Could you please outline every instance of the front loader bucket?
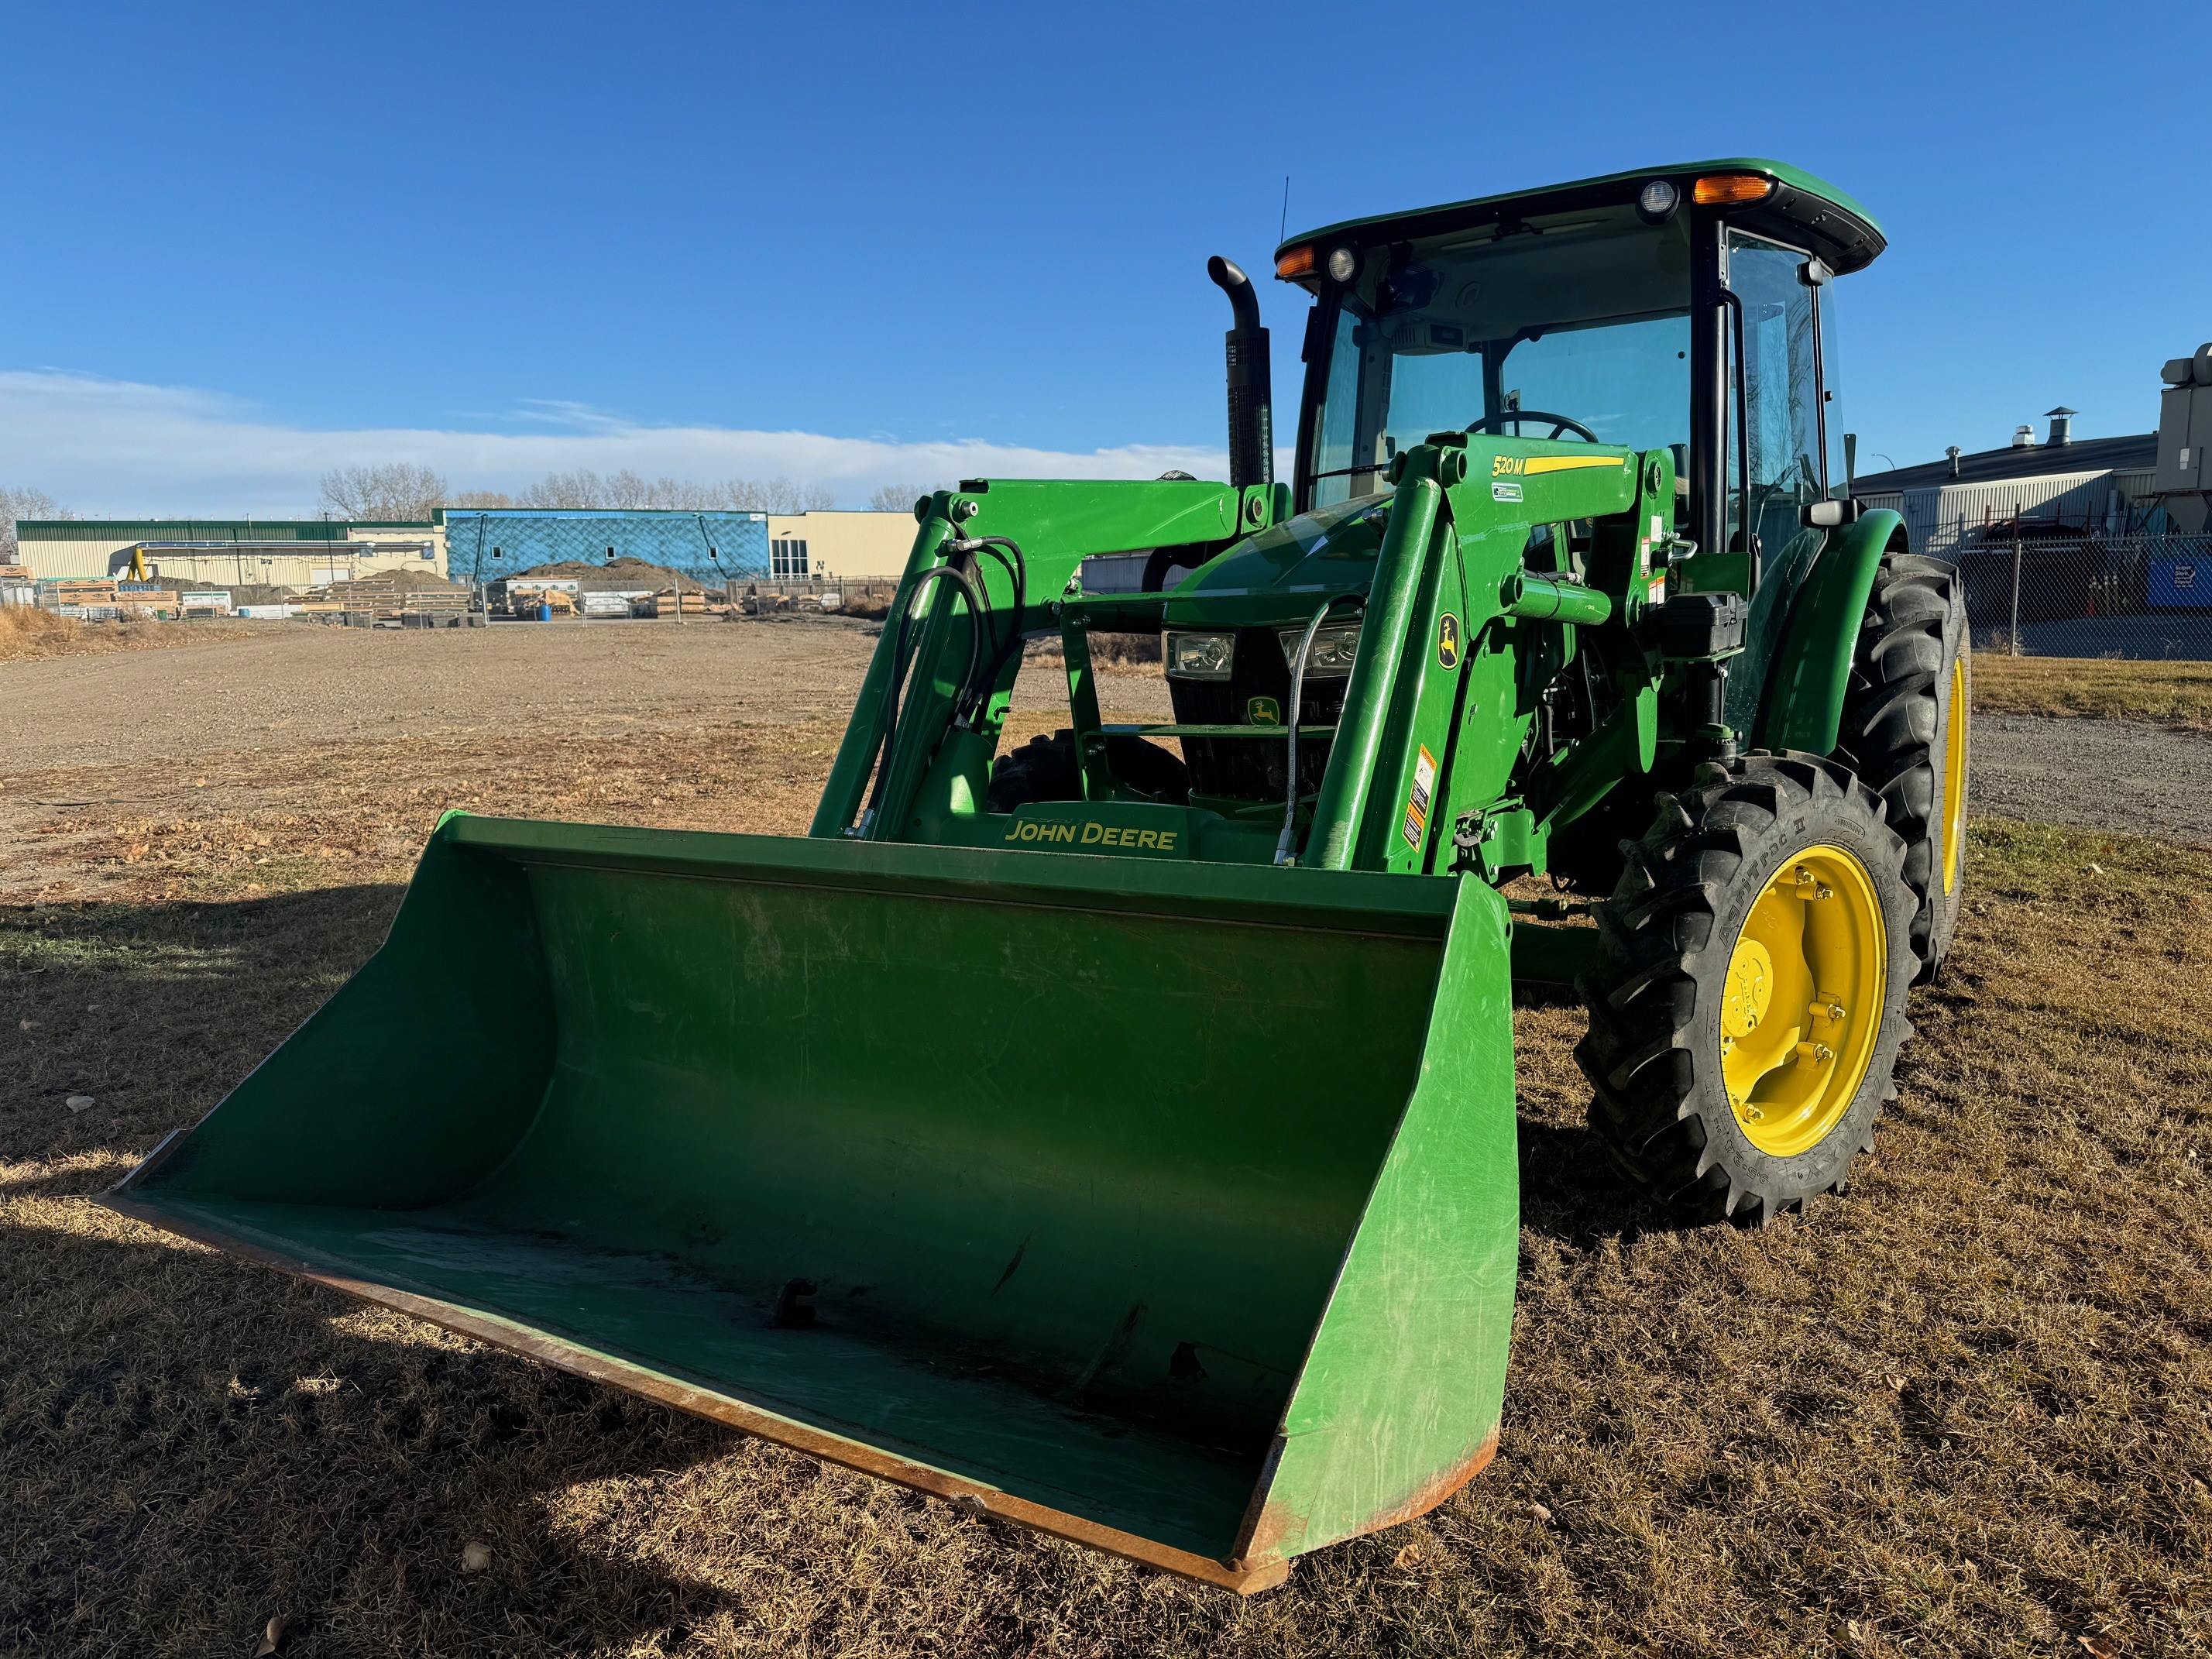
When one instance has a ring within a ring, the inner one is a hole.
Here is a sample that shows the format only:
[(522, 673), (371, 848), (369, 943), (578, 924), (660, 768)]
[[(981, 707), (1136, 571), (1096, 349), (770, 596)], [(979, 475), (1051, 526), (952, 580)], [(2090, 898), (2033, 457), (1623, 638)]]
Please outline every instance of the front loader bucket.
[(171, 1138), (104, 1201), (115, 1210), (819, 1455), (1194, 1577), (1248, 1590), (1280, 1581), (1289, 1556), (1419, 1513), (1487, 1461), (1498, 1423), (1518, 1242), (1506, 926), (1502, 900), (1482, 883), (1114, 858), (642, 830), (452, 817), (440, 825), (381, 951), (197, 1127)]

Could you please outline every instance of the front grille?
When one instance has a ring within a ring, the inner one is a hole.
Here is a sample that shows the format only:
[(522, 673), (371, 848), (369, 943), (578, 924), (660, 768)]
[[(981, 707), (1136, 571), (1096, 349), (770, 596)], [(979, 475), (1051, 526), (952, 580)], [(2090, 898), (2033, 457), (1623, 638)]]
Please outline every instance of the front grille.
[[(1285, 721), (1290, 714), (1290, 673), (1274, 631), (1256, 629), (1239, 633), (1232, 678), (1228, 683), (1169, 678), (1176, 721), (1184, 724), (1251, 724), (1248, 704), (1255, 697), (1271, 697)], [(1285, 799), (1288, 734), (1279, 728), (1267, 738), (1186, 738), (1182, 740), (1193, 795), (1252, 801), (1279, 801)], [(1341, 714), (1348, 680), (1343, 678), (1320, 679), (1310, 674), (1304, 684), (1302, 725), (1333, 725)], [(1326, 769), (1330, 740), (1306, 737), (1299, 744), (1299, 784), (1302, 795), (1316, 793)]]

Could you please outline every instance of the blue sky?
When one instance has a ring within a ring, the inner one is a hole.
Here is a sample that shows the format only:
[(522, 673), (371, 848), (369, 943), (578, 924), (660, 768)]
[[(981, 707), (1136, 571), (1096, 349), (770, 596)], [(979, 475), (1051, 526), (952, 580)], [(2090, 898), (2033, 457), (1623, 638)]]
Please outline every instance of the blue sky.
[[(1891, 252), (1840, 289), (1844, 423), (1900, 465), (2004, 443), (2014, 425), (2068, 403), (2084, 436), (2150, 428), (2160, 363), (2212, 337), (2212, 110), (2202, 94), (2212, 7), (1584, 8), (683, 6), (22, 6), (0, 9), (0, 143), (9, 251), (0, 261), (0, 483), (44, 487), (84, 512), (295, 511), (311, 507), (320, 468), (345, 459), (427, 459), (461, 486), (509, 486), (556, 465), (821, 478), (855, 502), (872, 483), (977, 469), (1130, 474), (1221, 450), (1220, 298), (1202, 275), (1209, 252), (1266, 265), (1290, 174), (1290, 227), (1704, 155), (1774, 155), (1834, 179), (1883, 221)], [(1296, 293), (1265, 283), (1285, 407), (1297, 376)]]

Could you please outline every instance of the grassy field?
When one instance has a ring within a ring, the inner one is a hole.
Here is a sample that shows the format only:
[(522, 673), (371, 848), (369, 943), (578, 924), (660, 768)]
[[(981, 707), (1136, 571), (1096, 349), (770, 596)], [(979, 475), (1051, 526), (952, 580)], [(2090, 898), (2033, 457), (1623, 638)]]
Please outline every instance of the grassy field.
[(1982, 712), (2121, 719), (2203, 731), (2212, 730), (2212, 663), (2015, 657), (1984, 651), (1973, 661), (1975, 708)]
[[(246, 1655), (270, 1617), (288, 1619), (285, 1654), (1320, 1656), (1492, 1653), (2148, 1654), (2212, 1649), (2211, 1013), (2185, 988), (2212, 975), (2212, 858), (2131, 838), (1982, 819), (1954, 971), (1916, 1000), (1900, 1097), (1850, 1194), (1759, 1232), (1672, 1227), (1610, 1179), (1583, 1132), (1571, 1007), (1520, 1008), (1522, 1280), (1504, 1437), (1495, 1468), (1427, 1518), (1299, 1562), (1286, 1589), (1246, 1602), (957, 1511), (125, 1224), (86, 1203), (166, 1131), (201, 1114), (375, 947), (420, 838), (444, 805), (477, 802), (526, 813), (787, 832), (801, 828), (838, 726), (745, 713), (744, 666), (695, 640), (654, 672), (690, 677), (711, 706), (681, 723), (595, 726), (575, 665), (550, 649), (540, 669), (546, 719), (574, 710), (563, 740), (488, 744), (480, 733), (325, 740), (312, 730), (222, 752), (53, 767), (0, 779), (13, 859), (0, 873), (0, 1653)], [(1158, 697), (1157, 678), (1108, 678), (1109, 715)]]

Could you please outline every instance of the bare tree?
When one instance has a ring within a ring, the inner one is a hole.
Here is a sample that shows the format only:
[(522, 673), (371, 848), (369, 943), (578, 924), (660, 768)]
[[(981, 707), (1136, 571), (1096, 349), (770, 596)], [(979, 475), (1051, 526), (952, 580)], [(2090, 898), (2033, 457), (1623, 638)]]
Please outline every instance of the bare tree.
[(605, 488), (599, 475), (586, 468), (569, 472), (550, 471), (544, 479), (526, 488), (519, 497), (521, 506), (554, 510), (592, 508), (606, 506)]
[(18, 550), (16, 523), (18, 520), (69, 520), (76, 515), (58, 503), (47, 492), (35, 489), (0, 487), (0, 562), (16, 562)]
[(720, 493), (730, 508), (784, 514), (831, 509), (837, 506), (836, 493), (823, 486), (802, 484), (785, 476), (760, 480), (731, 478), (721, 486)]
[(447, 480), (433, 468), (412, 463), (395, 462), (331, 469), (321, 478), (322, 505), (348, 519), (361, 520), (423, 520), (445, 502), (447, 489)]
[(630, 469), (623, 468), (608, 477), (605, 482), (604, 506), (620, 510), (634, 510), (648, 505), (647, 497), (651, 489), (645, 479)]
[[(589, 469), (551, 472), (512, 497), (489, 491), (469, 491), (453, 497), (447, 505), (472, 507), (510, 506), (545, 510), (609, 509), (625, 510), (652, 509), (696, 512), (737, 510), (790, 514), (836, 508), (838, 501), (834, 489), (781, 477), (761, 480), (733, 478), (712, 485), (664, 475), (648, 480), (626, 467), (604, 477)], [(897, 502), (897, 510), (907, 511), (917, 489)]]
[(893, 483), (878, 486), (869, 495), (866, 505), (870, 511), (909, 514), (920, 497), (931, 492), (927, 487), (912, 483)]

